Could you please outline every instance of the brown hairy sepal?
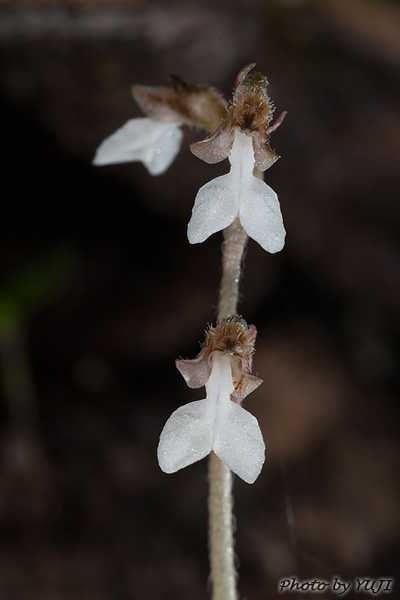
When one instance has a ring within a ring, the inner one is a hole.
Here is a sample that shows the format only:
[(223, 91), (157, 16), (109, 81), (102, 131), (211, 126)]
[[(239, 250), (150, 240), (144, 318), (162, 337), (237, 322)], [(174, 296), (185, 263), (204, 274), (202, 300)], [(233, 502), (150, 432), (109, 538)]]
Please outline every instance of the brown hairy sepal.
[(131, 87), (132, 94), (143, 112), (150, 117), (163, 122), (178, 123), (202, 128), (208, 131), (214, 131), (225, 114), (226, 110), (226, 102), (220, 93), (212, 87), (190, 85), (176, 76), (170, 75), (171, 87), (152, 87), (137, 85)]
[(179, 359), (174, 362), (190, 388), (199, 388), (205, 386), (211, 374), (212, 363), (211, 358), (215, 352), (223, 355), (229, 355), (231, 359), (232, 372), (234, 388), (231, 399), (235, 402), (240, 404), (243, 399), (261, 384), (262, 380), (251, 374), (252, 360), (257, 332), (254, 325), (249, 325), (240, 317), (233, 317), (220, 322), (214, 327), (210, 327), (206, 332), (205, 340), (202, 349), (195, 359), (190, 360)]
[(286, 112), (282, 113), (274, 125), (270, 126), (274, 110), (274, 106), (267, 93), (268, 79), (260, 73), (250, 73), (255, 66), (255, 62), (243, 68), (238, 74), (231, 99), (227, 109), (225, 118), (212, 135), (204, 140), (192, 144), (190, 148), (193, 154), (207, 163), (212, 164), (222, 161), (230, 155), (234, 138), (234, 134), (236, 130), (252, 137), (255, 162), (255, 167), (261, 171), (265, 171), (275, 163), (279, 157), (271, 148), (268, 141), (268, 135), (278, 127), (284, 119)]

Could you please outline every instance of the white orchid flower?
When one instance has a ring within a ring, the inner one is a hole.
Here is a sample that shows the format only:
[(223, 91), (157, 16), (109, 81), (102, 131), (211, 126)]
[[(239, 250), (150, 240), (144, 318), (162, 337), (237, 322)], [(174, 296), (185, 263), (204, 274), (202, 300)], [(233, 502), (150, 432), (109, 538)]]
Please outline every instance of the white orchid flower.
[(176, 158), (180, 148), (183, 134), (178, 123), (162, 122), (150, 117), (144, 117), (129, 120), (119, 129), (101, 143), (96, 152), (93, 162), (96, 166), (137, 161), (142, 162), (148, 170), (150, 174), (155, 176), (164, 173)]
[(104, 140), (97, 150), (93, 161), (93, 165), (101, 165), (139, 161), (143, 163), (151, 175), (159, 175), (165, 172), (175, 159), (179, 151), (183, 136), (181, 125), (210, 128), (225, 111), (226, 103), (220, 94), (211, 88), (203, 86), (192, 86), (175, 76), (170, 76), (172, 87), (153, 87), (138, 85), (132, 86), (131, 90), (134, 98), (146, 117), (129, 120), (113, 134)]
[(237, 130), (234, 133), (233, 142), (229, 157), (231, 168), (228, 174), (214, 179), (206, 184), (198, 191), (188, 228), (188, 239), (191, 244), (201, 243), (214, 233), (227, 228), (238, 216), (244, 229), (249, 236), (261, 245), (264, 250), (273, 253), (280, 251), (283, 247), (286, 233), (284, 227), (277, 194), (264, 182), (253, 175), (255, 161), (252, 137)]
[[(179, 360), (176, 365), (190, 387), (199, 387), (205, 384), (206, 390), (206, 399), (189, 403), (177, 409), (167, 421), (161, 434), (158, 449), (158, 459), (160, 467), (165, 473), (173, 473), (204, 458), (212, 451), (223, 461), (230, 470), (248, 483), (252, 483), (257, 479), (265, 459), (265, 447), (262, 434), (256, 418), (240, 405), (240, 401), (263, 382), (249, 373), (246, 366), (250, 357), (239, 359), (238, 355), (215, 349), (211, 351), (210, 347), (218, 337), (220, 329), (210, 329), (211, 336), (206, 341), (202, 351), (195, 360)], [(232, 321), (223, 325), (225, 338), (233, 339), (231, 333), (235, 328), (243, 338), (244, 328)], [(247, 346), (251, 350), (254, 339)], [(250, 331), (256, 331), (253, 325)]]
[(205, 139), (191, 145), (192, 154), (212, 165), (229, 157), (231, 168), (228, 174), (214, 179), (202, 187), (197, 194), (188, 229), (188, 238), (190, 243), (201, 243), (214, 233), (229, 227), (237, 217), (248, 236), (256, 241), (267, 251), (274, 253), (283, 249), (286, 234), (276, 193), (260, 179), (252, 174), (256, 168), (259, 173), (270, 168), (279, 158), (269, 144), (269, 135), (281, 125), (286, 113), (282, 113), (272, 126), (271, 123), (274, 107), (267, 93), (268, 79), (259, 73), (250, 73), (256, 64), (252, 63), (243, 68), (238, 74), (232, 96), (223, 119), (212, 135)]

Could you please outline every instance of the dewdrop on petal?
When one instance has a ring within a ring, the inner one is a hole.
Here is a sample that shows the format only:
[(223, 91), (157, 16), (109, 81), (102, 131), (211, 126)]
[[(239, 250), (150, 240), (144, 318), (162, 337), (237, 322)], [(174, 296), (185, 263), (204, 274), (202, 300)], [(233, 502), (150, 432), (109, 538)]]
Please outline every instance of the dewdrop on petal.
[(263, 381), (251, 374), (251, 357), (254, 349), (255, 331), (254, 326), (248, 328), (242, 319), (235, 318), (223, 321), (208, 331), (204, 346), (195, 360), (177, 360), (177, 366), (190, 388), (206, 386), (206, 399), (189, 403), (177, 409), (168, 420), (161, 434), (158, 450), (159, 467), (166, 473), (173, 473), (204, 458), (212, 451), (224, 462), (229, 469), (248, 483), (252, 483), (257, 479), (265, 459), (265, 447), (262, 434), (256, 418), (240, 405), (241, 401)]

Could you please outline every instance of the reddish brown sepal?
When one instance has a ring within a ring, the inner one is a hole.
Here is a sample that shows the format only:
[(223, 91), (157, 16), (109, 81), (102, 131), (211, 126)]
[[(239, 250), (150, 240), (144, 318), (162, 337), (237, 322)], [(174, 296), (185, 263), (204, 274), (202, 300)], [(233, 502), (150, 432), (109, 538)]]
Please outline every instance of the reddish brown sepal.
[(250, 73), (256, 63), (252, 63), (243, 68), (237, 76), (231, 100), (228, 106), (226, 115), (222, 122), (212, 135), (204, 140), (191, 145), (191, 152), (206, 162), (212, 164), (222, 161), (230, 155), (232, 147), (235, 129), (252, 137), (255, 162), (255, 167), (261, 171), (265, 171), (275, 163), (279, 157), (271, 148), (268, 141), (268, 135), (278, 127), (283, 120), (284, 114), (280, 117), (275, 125), (270, 126), (274, 110), (274, 106), (267, 93), (268, 79), (259, 73)]
[(234, 387), (232, 399), (239, 404), (244, 398), (261, 384), (262, 380), (251, 374), (252, 358), (257, 330), (253, 324), (249, 327), (241, 317), (232, 317), (218, 323), (215, 327), (211, 327), (207, 330), (203, 347), (197, 357), (192, 360), (177, 359), (176, 365), (189, 387), (194, 388), (203, 387), (209, 379), (211, 372), (211, 357), (215, 352), (232, 356), (232, 372)]
[(151, 87), (138, 85), (132, 86), (131, 90), (134, 97), (143, 112), (150, 117), (165, 122), (174, 122), (203, 128), (207, 131), (214, 131), (220, 122), (226, 111), (226, 103), (220, 93), (210, 86), (191, 86), (176, 76), (170, 76), (172, 88), (162, 87)]

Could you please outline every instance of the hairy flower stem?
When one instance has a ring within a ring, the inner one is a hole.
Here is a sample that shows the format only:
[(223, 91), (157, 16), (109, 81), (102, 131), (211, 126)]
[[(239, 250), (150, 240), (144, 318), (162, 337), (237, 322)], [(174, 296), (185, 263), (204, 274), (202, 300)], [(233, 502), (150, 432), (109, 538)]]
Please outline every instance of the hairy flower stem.
[(232, 474), (229, 468), (217, 457), (215, 453), (211, 452), (209, 460), (209, 534), (212, 592), (213, 600), (237, 600), (236, 577), (234, 562), (232, 519)]
[(234, 222), (224, 230), (224, 240), (222, 262), (222, 275), (220, 289), (218, 320), (221, 320), (233, 316), (237, 314), (237, 308), (239, 292), (239, 284), (241, 272), (241, 266), (243, 254), (247, 239), (247, 235), (240, 223), (237, 217)]
[[(236, 575), (234, 560), (232, 516), (232, 474), (230, 469), (211, 451), (209, 462), (209, 535), (211, 574), (213, 593), (213, 600), (237, 600)], [(237, 218), (229, 227), (224, 230), (224, 240), (222, 262), (222, 275), (220, 289), (218, 321), (237, 314), (237, 309), (242, 259), (247, 239), (247, 235)]]

